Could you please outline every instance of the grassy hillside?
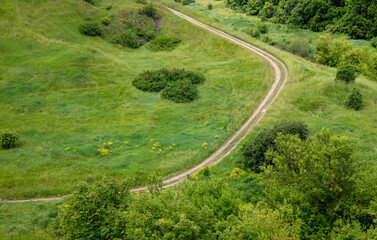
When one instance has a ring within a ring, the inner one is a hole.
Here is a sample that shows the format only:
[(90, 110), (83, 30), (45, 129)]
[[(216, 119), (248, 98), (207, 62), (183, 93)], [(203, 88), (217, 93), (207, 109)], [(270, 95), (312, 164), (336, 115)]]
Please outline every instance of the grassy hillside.
[[(288, 119), (301, 120), (307, 123), (311, 129), (312, 134), (317, 132), (323, 127), (328, 128), (335, 134), (348, 134), (358, 140), (358, 146), (356, 150), (359, 161), (370, 166), (376, 166), (377, 152), (376, 146), (377, 140), (377, 99), (377, 83), (359, 74), (354, 84), (346, 84), (335, 82), (336, 69), (313, 63), (304, 59), (270, 45), (243, 32), (245, 25), (252, 24), (257, 25), (259, 20), (254, 17), (246, 17), (225, 8), (222, 2), (214, 2), (206, 0), (200, 0), (194, 5), (187, 8), (168, 0), (164, 2), (211, 25), (249, 42), (268, 51), (279, 58), (287, 65), (289, 73), (289, 79), (284, 89), (268, 111), (255, 130), (271, 126), (281, 119)], [(364, 98), (365, 106), (361, 111), (353, 111), (344, 107), (344, 102), (354, 87), (359, 88)], [(233, 168), (236, 161), (242, 157), (239, 149), (234, 154), (218, 165), (226, 171)], [(307, 30), (298, 30), (291, 33), (287, 38), (309, 38), (314, 40), (318, 38), (318, 34)], [(207, 3), (212, 3), (215, 7), (211, 10), (206, 9)], [(229, 19), (238, 19), (238, 21), (226, 21)], [(253, 138), (255, 131), (247, 138)], [(358, 40), (358, 45), (366, 42)], [(276, 28), (273, 24), (269, 29)], [(336, 38), (337, 34), (331, 37)]]
[[(188, 23), (170, 14), (162, 7), (157, 8), (162, 17), (158, 34), (182, 38), (182, 43), (172, 52), (152, 52), (144, 47), (134, 50), (112, 44), (99, 37), (88, 37), (79, 33), (78, 28), (85, 19), (118, 16), (130, 17), (129, 11), (136, 13), (143, 5), (130, 1), (103, 1), (95, 6), (78, 0), (60, 1), (35, 0), (25, 1), (4, 1), (0, 9), (0, 64), (0, 126), (14, 131), (20, 136), (20, 144), (16, 149), (1, 150), (0, 199), (11, 199), (61, 195), (69, 192), (72, 183), (83, 180), (92, 181), (105, 176), (125, 177), (133, 175), (134, 185), (141, 185), (148, 174), (155, 173), (166, 177), (189, 168), (200, 162), (227, 138), (250, 114), (269, 87), (272, 80), (270, 68), (257, 56)], [(134, 88), (131, 83), (135, 76), (144, 70), (153, 70), (163, 68), (185, 68), (203, 73), (208, 80), (199, 87), (200, 99), (188, 104), (180, 104), (160, 99), (159, 94), (142, 92)], [(110, 142), (113, 142), (111, 156), (96, 156), (97, 149)], [(174, 145), (174, 149), (159, 155), (150, 151), (153, 145), (158, 142), (165, 148)], [(208, 150), (201, 147), (205, 141), (209, 144)]]

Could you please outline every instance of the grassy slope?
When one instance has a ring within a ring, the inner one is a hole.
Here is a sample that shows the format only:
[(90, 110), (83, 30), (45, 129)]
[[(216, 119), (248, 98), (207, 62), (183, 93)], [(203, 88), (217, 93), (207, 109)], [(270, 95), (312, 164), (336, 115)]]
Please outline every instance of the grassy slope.
[(39, 240), (56, 239), (48, 233), (47, 229), (49, 226), (50, 220), (55, 217), (57, 213), (56, 202), (52, 203), (37, 203), (33, 203), (11, 204), (0, 203), (0, 239), (5, 240), (33, 240), (37, 239)]
[[(0, 8), (0, 99), (0, 128), (9, 128), (19, 133), (21, 141), (19, 148), (1, 152), (0, 189), (0, 198), (26, 198), (66, 194), (75, 181), (90, 179), (97, 179), (103, 176), (135, 176), (135, 185), (141, 184), (146, 175), (155, 172), (164, 176), (169, 176), (195, 165), (208, 155), (248, 117), (268, 88), (272, 80), (270, 68), (257, 56), (167, 13), (163, 8), (159, 10), (164, 15), (160, 28), (160, 34), (180, 37), (184, 42), (173, 52), (152, 53), (144, 47), (136, 50), (121, 48), (110, 44), (101, 39), (83, 36), (77, 30), (84, 17), (94, 15), (107, 16), (123, 8), (136, 10), (142, 6), (130, 1), (103, 1), (105, 6), (112, 3), (113, 7), (110, 11), (94, 8), (80, 0), (58, 1), (36, 0), (24, 2), (6, 0)], [(160, 99), (158, 94), (139, 92), (131, 84), (134, 77), (144, 69), (158, 69), (162, 67), (186, 68), (203, 72), (208, 79), (200, 88), (200, 98), (191, 104), (178, 104)], [(149, 152), (152, 145), (151, 138), (165, 146), (176, 144), (175, 149), (160, 156)], [(114, 142), (113, 155), (103, 157), (95, 155), (97, 148), (110, 141)], [(202, 142), (207, 142), (211, 145), (207, 150), (201, 149)], [(219, 139), (213, 138), (216, 134), (220, 135)]]
[[(307, 123), (311, 129), (312, 135), (324, 127), (329, 128), (333, 134), (348, 134), (358, 139), (359, 144), (356, 150), (356, 157), (361, 162), (370, 166), (377, 167), (377, 150), (376, 146), (377, 140), (377, 83), (362, 76), (358, 77), (355, 84), (348, 85), (334, 82), (336, 69), (316, 64), (266, 44), (261, 41), (251, 37), (236, 29), (242, 29), (246, 22), (241, 21), (225, 21), (234, 18), (239, 19), (240, 14), (225, 8), (222, 2), (211, 2), (215, 6), (213, 10), (205, 10), (205, 6), (211, 1), (205, 0), (198, 0), (196, 5), (185, 8), (180, 5), (164, 0), (164, 2), (200, 20), (260, 47), (268, 51), (279, 58), (287, 65), (289, 73), (289, 79), (284, 89), (267, 112), (262, 121), (258, 124), (257, 128), (270, 127), (280, 119), (290, 119), (301, 120)], [(365, 106), (362, 110), (357, 112), (344, 108), (344, 101), (354, 86), (359, 88), (364, 97)], [(241, 156), (240, 147), (233, 154), (220, 163), (218, 169), (222, 171), (229, 171)], [(318, 34), (303, 30), (298, 32), (298, 36), (307, 35), (315, 40)], [(256, 21), (253, 17), (241, 16), (250, 21)], [(253, 137), (252, 132), (244, 142)]]

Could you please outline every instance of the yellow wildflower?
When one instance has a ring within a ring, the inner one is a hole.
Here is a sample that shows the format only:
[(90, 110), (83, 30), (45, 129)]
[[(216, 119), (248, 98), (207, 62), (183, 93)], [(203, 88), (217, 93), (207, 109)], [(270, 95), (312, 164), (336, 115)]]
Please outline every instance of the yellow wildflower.
[(65, 151), (70, 150), (70, 147), (68, 147), (64, 149)]
[(108, 145), (112, 145), (113, 143), (112, 142), (108, 142)]
[(214, 136), (216, 139), (220, 137), (219, 135), (216, 135)]
[(128, 141), (125, 141), (124, 144), (128, 144)]
[(138, 148), (139, 146), (140, 145), (135, 145), (135, 148)]
[(208, 122), (204, 122), (204, 124), (208, 124)]

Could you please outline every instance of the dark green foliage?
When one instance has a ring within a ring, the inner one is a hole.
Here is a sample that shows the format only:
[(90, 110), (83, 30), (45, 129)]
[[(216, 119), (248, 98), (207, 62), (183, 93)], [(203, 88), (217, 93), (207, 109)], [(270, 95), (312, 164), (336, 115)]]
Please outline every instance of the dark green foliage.
[(266, 164), (272, 164), (271, 160), (265, 158), (265, 154), (269, 149), (273, 149), (275, 144), (274, 142), (279, 133), (284, 134), (298, 135), (300, 139), (304, 140), (308, 137), (309, 133), (309, 129), (307, 125), (300, 121), (289, 121), (285, 120), (276, 124), (273, 129), (266, 129), (259, 132), (255, 138), (244, 146), (243, 151), (243, 157), (244, 155), (243, 163), (244, 167), (252, 170), (257, 172), (260, 171), (260, 167)]
[(257, 28), (261, 34), (265, 34), (268, 33), (268, 29), (267, 25), (263, 24), (259, 24), (257, 27)]
[(376, 37), (372, 39), (371, 42), (371, 46), (375, 48), (377, 48), (377, 37)]
[(171, 51), (175, 49), (175, 48), (181, 41), (179, 38), (173, 37), (164, 36), (160, 36), (148, 43), (147, 48), (148, 48), (155, 52), (162, 51)]
[(361, 109), (363, 105), (363, 99), (362, 95), (358, 89), (354, 88), (352, 92), (348, 97), (345, 102), (345, 106), (349, 108), (353, 109), (357, 111)]
[(304, 28), (308, 28), (314, 31), (323, 31), (329, 29), (348, 34), (354, 38), (364, 38), (369, 39), (377, 36), (377, 6), (377, 1), (361, 0), (352, 1), (334, 0), (314, 0), (312, 1), (306, 0), (228, 0), (226, 2), (227, 6), (235, 9), (239, 9), (251, 15), (257, 15), (264, 20), (268, 20), (272, 22), (285, 23), (297, 26)]
[(86, 2), (90, 4), (94, 5), (94, 0), (83, 0)]
[(88, 22), (90, 23), (85, 23), (80, 25), (79, 28), (80, 33), (81, 33), (88, 36), (101, 36), (102, 30), (101, 32), (101, 28), (99, 24), (95, 22)]
[(146, 5), (141, 9), (139, 10), (140, 14), (143, 14), (149, 17), (153, 18), (157, 18), (157, 10), (152, 3)]
[(147, 0), (136, 0), (136, 3), (143, 4), (147, 4)]
[(123, 215), (123, 210), (127, 209), (129, 202), (129, 191), (128, 182), (118, 182), (114, 180), (103, 180), (91, 185), (83, 184), (76, 186), (72, 194), (65, 198), (65, 204), (60, 205), (60, 210), (54, 226), (54, 233), (59, 237), (64, 237), (68, 239), (122, 239), (126, 236), (124, 230), (126, 223)]
[(356, 69), (352, 66), (340, 66), (338, 70), (336, 76), (336, 80), (340, 80), (345, 82), (347, 83), (354, 82), (356, 78)]
[(176, 81), (171, 83), (161, 91), (161, 97), (165, 99), (171, 100), (178, 103), (185, 103), (190, 102), (194, 100), (198, 97), (198, 90), (196, 85), (192, 84), (190, 80), (186, 80)]
[(136, 33), (132, 30), (128, 30), (126, 31), (121, 33), (117, 36), (115, 38), (113, 41), (115, 44), (119, 44), (125, 47), (134, 48), (138, 48), (144, 44), (144, 41), (140, 40)]
[(8, 149), (16, 147), (18, 141), (18, 137), (12, 132), (8, 130), (4, 130), (0, 131), (0, 148), (4, 149)]
[(181, 3), (181, 0), (174, 0), (175, 2), (180, 3)]
[(195, 0), (181, 0), (181, 4), (184, 5), (190, 5), (191, 3), (195, 3)]
[(213, 5), (212, 4), (208, 4), (207, 7), (208, 10), (212, 10), (213, 9)]
[(255, 38), (259, 38), (261, 34), (259, 30), (257, 29), (255, 29), (251, 27), (247, 29), (246, 32), (248, 34)]
[(190, 71), (187, 71), (183, 69), (175, 69), (169, 70), (164, 68), (159, 70), (153, 71), (145, 71), (138, 75), (133, 82), (133, 85), (137, 88), (143, 91), (158, 92), (165, 88), (168, 84), (173, 82), (178, 81), (185, 79), (189, 80), (193, 84), (199, 84), (204, 82), (205, 78), (202, 74)]

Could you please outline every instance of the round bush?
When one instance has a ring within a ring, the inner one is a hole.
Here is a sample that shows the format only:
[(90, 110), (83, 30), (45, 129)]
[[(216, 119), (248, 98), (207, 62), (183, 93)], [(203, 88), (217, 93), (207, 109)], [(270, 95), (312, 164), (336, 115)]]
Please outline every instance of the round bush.
[(185, 71), (183, 74), (182, 78), (190, 80), (192, 84), (200, 84), (204, 82), (205, 80), (205, 78), (203, 74), (197, 72), (189, 71)]
[(114, 42), (114, 43), (119, 44), (125, 47), (134, 48), (138, 48), (144, 44), (144, 41), (140, 40), (135, 32), (131, 30), (127, 30), (127, 31), (121, 33), (117, 36), (115, 37)]
[(147, 46), (148, 49), (150, 49), (155, 52), (162, 51), (171, 51), (175, 49), (175, 47), (182, 41), (178, 38), (174, 37), (163, 36), (159, 36), (150, 42), (149, 43)]
[(363, 105), (363, 99), (362, 95), (358, 89), (354, 88), (353, 91), (348, 97), (345, 102), (345, 106), (349, 108), (353, 109), (357, 111), (361, 109)]
[(157, 9), (153, 6), (154, 5), (150, 3), (150, 4), (145, 5), (142, 9), (139, 10), (140, 14), (143, 14), (149, 17), (156, 18), (157, 16)]
[(161, 92), (161, 97), (165, 99), (171, 100), (178, 103), (185, 103), (190, 102), (194, 100), (198, 97), (198, 90), (196, 86), (192, 84), (190, 80), (180, 80), (182, 81), (177, 81), (170, 84), (165, 88)]
[(182, 0), (181, 3), (181, 4), (186, 5), (190, 5), (191, 3), (195, 3), (195, 0)]
[(88, 22), (90, 23), (85, 23), (80, 25), (79, 28), (80, 33), (81, 33), (88, 36), (101, 36), (102, 33), (101, 28), (99, 24), (94, 22)]
[(212, 4), (208, 4), (207, 6), (208, 10), (212, 10), (213, 9), (213, 5)]
[(300, 121), (291, 121), (285, 120), (279, 122), (271, 129), (266, 129), (259, 132), (255, 138), (251, 141), (245, 144), (243, 148), (243, 157), (244, 155), (243, 163), (245, 167), (250, 169), (256, 172), (260, 172), (260, 167), (264, 165), (272, 164), (272, 159), (265, 159), (265, 153), (270, 149), (274, 149), (275, 145), (274, 141), (278, 135), (278, 133), (284, 134), (298, 135), (302, 140), (306, 140), (309, 134), (309, 130), (308, 126), (304, 123)]
[(352, 66), (340, 66), (338, 70), (336, 76), (336, 80), (340, 80), (345, 82), (347, 83), (354, 82), (356, 78), (356, 69)]
[(4, 130), (0, 132), (0, 147), (3, 149), (8, 149), (13, 148), (17, 145), (18, 137), (12, 132), (8, 130)]
[(267, 25), (263, 24), (259, 24), (257, 27), (257, 28), (261, 34), (266, 34), (268, 32), (268, 28)]

